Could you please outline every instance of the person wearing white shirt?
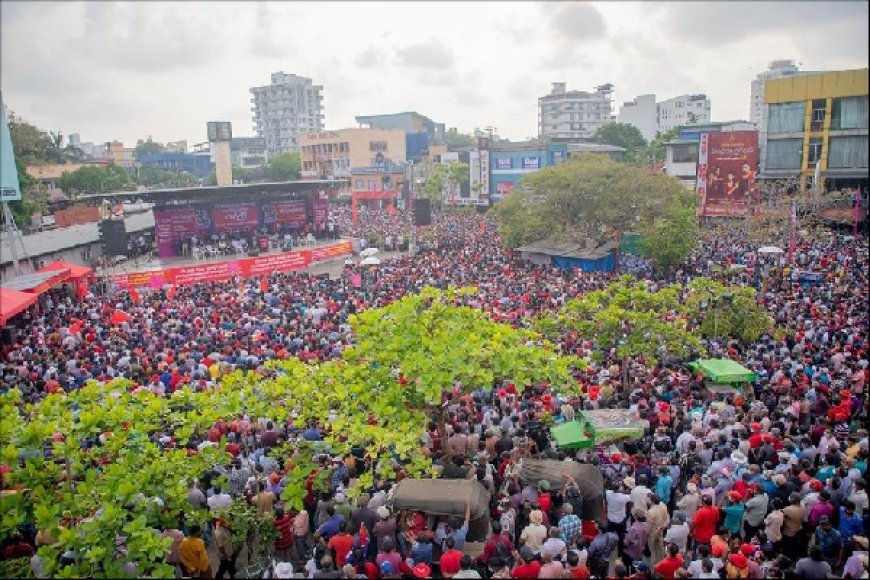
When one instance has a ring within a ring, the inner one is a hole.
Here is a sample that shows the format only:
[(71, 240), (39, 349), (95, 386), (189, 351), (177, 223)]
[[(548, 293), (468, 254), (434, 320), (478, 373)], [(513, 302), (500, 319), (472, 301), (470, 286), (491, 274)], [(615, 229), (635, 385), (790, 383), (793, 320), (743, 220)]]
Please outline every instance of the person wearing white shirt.
[(647, 511), (650, 505), (649, 495), (653, 492), (651, 489), (647, 487), (647, 479), (645, 475), (643, 475), (639, 478), (638, 485), (633, 488), (630, 493), (631, 501), (634, 507)]
[(665, 544), (673, 543), (677, 545), (681, 553), (686, 551), (689, 533), (689, 527), (686, 521), (686, 515), (681, 512), (675, 512), (672, 525), (667, 530), (665, 537)]
[(207, 499), (207, 504), (212, 514), (227, 509), (231, 502), (231, 496), (223, 491), (216, 485), (214, 488), (214, 494)]

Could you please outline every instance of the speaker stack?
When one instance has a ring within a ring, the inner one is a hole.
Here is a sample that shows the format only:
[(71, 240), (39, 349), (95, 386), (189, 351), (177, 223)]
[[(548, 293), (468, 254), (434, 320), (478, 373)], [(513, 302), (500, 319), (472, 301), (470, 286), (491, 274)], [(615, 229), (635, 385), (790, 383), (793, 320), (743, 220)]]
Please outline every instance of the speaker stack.
[(127, 244), (128, 244), (126, 228), (123, 220), (115, 220), (110, 219), (98, 222), (98, 229), (103, 248), (104, 255), (111, 256), (127, 255), (128, 251)]
[(427, 197), (420, 199), (414, 199), (412, 204), (413, 218), (413, 224), (416, 226), (426, 226), (431, 224), (431, 208), (430, 201)]

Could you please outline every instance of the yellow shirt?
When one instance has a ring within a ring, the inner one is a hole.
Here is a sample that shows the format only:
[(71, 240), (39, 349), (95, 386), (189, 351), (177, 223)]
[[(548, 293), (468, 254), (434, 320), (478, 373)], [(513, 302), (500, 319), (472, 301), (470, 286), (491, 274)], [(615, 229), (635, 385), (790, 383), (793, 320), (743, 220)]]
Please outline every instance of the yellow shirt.
[(180, 556), (180, 561), (186, 570), (193, 574), (200, 574), (206, 571), (211, 572), (211, 564), (203, 540), (199, 538), (191, 537), (187, 537), (181, 542), (179, 550)]

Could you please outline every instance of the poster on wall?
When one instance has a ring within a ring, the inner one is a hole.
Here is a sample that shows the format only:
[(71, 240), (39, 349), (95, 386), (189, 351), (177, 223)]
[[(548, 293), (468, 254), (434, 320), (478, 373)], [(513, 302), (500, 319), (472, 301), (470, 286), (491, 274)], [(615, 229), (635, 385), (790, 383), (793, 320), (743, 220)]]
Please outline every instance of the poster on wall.
[(313, 220), (316, 231), (321, 231), (325, 229), (328, 218), (328, 201), (324, 199), (315, 199), (312, 204), (313, 212)]
[(307, 216), (306, 207), (306, 203), (304, 199), (291, 200), (267, 202), (263, 203), (262, 208), (263, 225), (269, 225), (278, 224), (296, 229), (301, 228), (305, 225)]
[(758, 191), (756, 183), (758, 160), (758, 131), (736, 131), (734, 132), (715, 132), (702, 134), (700, 139), (697, 179), (697, 191), (701, 198), (701, 216), (718, 217), (745, 216), (758, 204)]
[(496, 158), (496, 169), (500, 170), (505, 169), (511, 169), (513, 164), (512, 163), (512, 158)]
[(523, 169), (540, 169), (540, 157), (523, 157)]
[(195, 237), (203, 237), (211, 233), (212, 225), (209, 207), (200, 208), (191, 208), (164, 210), (154, 210), (155, 234), (158, 247), (158, 255), (162, 258), (177, 256), (175, 245), (176, 241), (185, 240)]
[(217, 204), (213, 207), (212, 216), (215, 232), (219, 233), (235, 231), (246, 230), (257, 227), (260, 221), (258, 207), (256, 202), (239, 202), (235, 203)]

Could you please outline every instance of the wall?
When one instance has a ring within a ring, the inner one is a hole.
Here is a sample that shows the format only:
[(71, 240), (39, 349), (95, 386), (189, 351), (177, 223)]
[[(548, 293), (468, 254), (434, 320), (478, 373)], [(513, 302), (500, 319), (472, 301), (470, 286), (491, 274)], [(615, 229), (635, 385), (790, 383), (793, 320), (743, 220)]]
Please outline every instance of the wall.
[(764, 85), (764, 103), (769, 104), (802, 101), (832, 97), (858, 96), (868, 94), (868, 68), (842, 71), (836, 71), (818, 74), (811, 74), (768, 80)]

